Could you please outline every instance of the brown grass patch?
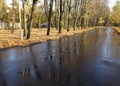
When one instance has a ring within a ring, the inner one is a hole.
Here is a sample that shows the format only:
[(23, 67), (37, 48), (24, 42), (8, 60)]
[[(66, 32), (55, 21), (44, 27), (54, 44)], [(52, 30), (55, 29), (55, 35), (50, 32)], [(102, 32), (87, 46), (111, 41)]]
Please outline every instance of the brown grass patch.
[(116, 27), (114, 29), (116, 33), (120, 35), (120, 28)]
[(72, 34), (85, 32), (87, 31), (95, 29), (93, 28), (89, 28), (82, 30), (78, 30), (74, 31), (72, 30), (69, 32), (68, 32), (65, 30), (63, 30), (61, 34), (58, 34), (58, 31), (56, 29), (52, 28), (51, 27), (51, 31), (50, 36), (46, 36), (46, 32), (47, 30), (46, 28), (43, 28), (39, 29), (32, 29), (31, 38), (28, 40), (27, 41), (25, 37), (23, 41), (20, 40), (19, 31), (20, 30), (15, 30), (15, 31), (12, 35), (10, 30), (0, 30), (0, 48), (7, 48), (17, 46), (22, 46), (22, 47), (32, 44), (46, 41), (48, 40), (59, 39), (60, 37), (74, 35)]

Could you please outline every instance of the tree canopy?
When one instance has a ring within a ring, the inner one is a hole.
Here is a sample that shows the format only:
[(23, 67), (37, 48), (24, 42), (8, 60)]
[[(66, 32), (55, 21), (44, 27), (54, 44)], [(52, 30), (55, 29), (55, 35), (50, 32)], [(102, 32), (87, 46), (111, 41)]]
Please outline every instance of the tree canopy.
[(117, 1), (117, 3), (113, 8), (113, 10), (111, 16), (111, 20), (113, 24), (118, 25), (120, 24), (120, 1)]
[(0, 0), (0, 21), (1, 21), (5, 22), (7, 17), (7, 3), (6, 5), (5, 0)]

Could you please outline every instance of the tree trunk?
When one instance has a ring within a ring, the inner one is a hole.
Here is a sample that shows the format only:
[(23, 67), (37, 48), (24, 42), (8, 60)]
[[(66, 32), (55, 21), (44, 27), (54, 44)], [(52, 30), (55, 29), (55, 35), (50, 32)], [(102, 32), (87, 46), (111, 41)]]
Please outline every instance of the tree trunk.
[(25, 1), (23, 0), (23, 21), (24, 29), (24, 33), (23, 35), (25, 38), (26, 34), (26, 27), (27, 29), (26, 22), (26, 18), (25, 5)]
[(67, 30), (69, 33), (70, 27), (70, 23), (71, 11), (71, 7), (72, 9), (71, 4), (71, 0), (69, 0), (68, 3), (68, 23)]
[(45, 12), (47, 18), (47, 20), (49, 15), (48, 14), (48, 1), (46, 0), (44, 0)]
[(53, 0), (50, 0), (50, 7), (48, 19), (48, 24), (47, 35), (50, 35), (50, 31), (51, 23), (52, 12), (53, 4)]
[(81, 0), (81, 7), (82, 5), (81, 12), (81, 29), (83, 29), (84, 28), (85, 30), (85, 17), (84, 19), (85, 11), (85, 1), (83, 0)]
[(15, 21), (14, 8), (14, 2), (16, 1), (12, 0), (12, 27), (11, 31), (12, 35), (14, 32), (14, 27)]
[(58, 31), (59, 27), (59, 0), (55, 0), (55, 27)]
[(68, 21), (67, 32), (71, 31), (70, 30), (70, 17), (68, 17)]
[(59, 29), (58, 33), (62, 33), (62, 17), (63, 13), (62, 6), (62, 0), (60, 0), (60, 12), (59, 25)]
[(75, 18), (73, 27), (75, 32), (76, 28), (77, 18)]
[(78, 20), (80, 19), (78, 19), (80, 11), (80, 0), (76, 0), (75, 3), (74, 11), (75, 9), (74, 16), (75, 16), (74, 19), (73, 27), (74, 31), (76, 30), (76, 26), (78, 26)]
[(28, 25), (28, 26), (27, 39), (29, 39), (31, 35), (31, 28), (33, 19), (33, 15), (35, 8), (35, 6), (37, 2), (37, 0), (33, 0), (33, 4), (32, 5), (30, 17)]

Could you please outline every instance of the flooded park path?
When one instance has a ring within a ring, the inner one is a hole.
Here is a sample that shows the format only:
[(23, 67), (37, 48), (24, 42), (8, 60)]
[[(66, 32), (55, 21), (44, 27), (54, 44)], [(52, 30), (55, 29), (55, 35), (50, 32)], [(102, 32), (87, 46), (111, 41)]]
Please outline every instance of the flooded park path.
[(79, 34), (76, 34), (72, 36), (68, 36), (61, 38), (58, 40), (53, 40), (37, 44), (22, 48), (18, 47), (6, 49), (1, 49), (0, 52), (0, 86), (120, 86), (120, 74), (119, 76), (120, 70), (120, 36), (115, 33), (112, 28), (108, 28), (104, 29), (94, 29), (94, 30)]

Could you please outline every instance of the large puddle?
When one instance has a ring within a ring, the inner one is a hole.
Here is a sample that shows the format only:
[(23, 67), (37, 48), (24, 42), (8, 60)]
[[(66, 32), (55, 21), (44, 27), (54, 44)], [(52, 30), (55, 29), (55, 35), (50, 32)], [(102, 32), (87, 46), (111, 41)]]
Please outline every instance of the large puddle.
[(23, 48), (18, 47), (2, 50), (0, 52), (0, 86), (120, 86), (120, 82), (119, 84), (120, 78), (119, 74), (120, 70), (120, 56), (119, 51), (120, 53), (120, 47), (118, 42), (118, 44), (111, 42), (117, 40), (116, 37), (120, 38), (112, 31), (114, 30), (107, 28), (109, 29), (97, 29), (84, 33), (80, 34), (76, 34), (72, 36), (68, 37), (68, 36), (61, 38), (58, 40), (49, 41), (42, 43), (33, 45)]

